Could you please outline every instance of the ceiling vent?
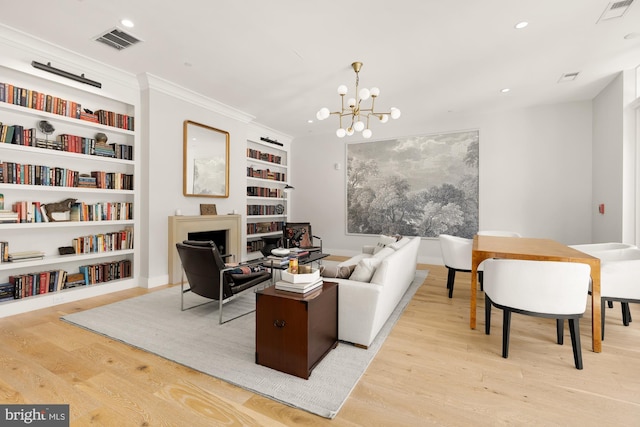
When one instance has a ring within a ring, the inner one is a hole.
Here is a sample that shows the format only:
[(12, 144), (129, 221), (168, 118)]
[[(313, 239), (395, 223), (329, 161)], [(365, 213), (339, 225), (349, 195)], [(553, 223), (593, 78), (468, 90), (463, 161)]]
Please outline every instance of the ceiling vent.
[(622, 1), (612, 2), (607, 5), (603, 13), (600, 17), (598, 21), (599, 22), (611, 19), (618, 18), (622, 17), (627, 11), (634, 1), (635, 0), (620, 0)]
[(566, 73), (562, 75), (558, 81), (559, 83), (572, 81), (576, 79), (579, 74), (579, 72), (573, 72), (571, 73)]
[(94, 39), (97, 41), (105, 44), (120, 51), (124, 49), (134, 45), (141, 41), (141, 40), (131, 35), (116, 27), (111, 30), (109, 30), (98, 36)]

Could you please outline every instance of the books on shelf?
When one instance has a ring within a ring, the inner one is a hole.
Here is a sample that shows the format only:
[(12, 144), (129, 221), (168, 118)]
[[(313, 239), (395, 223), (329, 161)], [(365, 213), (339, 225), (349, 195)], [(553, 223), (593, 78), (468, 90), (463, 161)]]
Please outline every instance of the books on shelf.
[(275, 289), (280, 290), (298, 293), (307, 293), (322, 287), (323, 283), (322, 277), (318, 280), (308, 283), (294, 283), (280, 280), (275, 283)]
[(9, 253), (8, 258), (9, 262), (32, 261), (30, 260), (43, 259), (44, 257), (44, 252), (38, 251), (24, 251), (22, 252), (15, 252)]

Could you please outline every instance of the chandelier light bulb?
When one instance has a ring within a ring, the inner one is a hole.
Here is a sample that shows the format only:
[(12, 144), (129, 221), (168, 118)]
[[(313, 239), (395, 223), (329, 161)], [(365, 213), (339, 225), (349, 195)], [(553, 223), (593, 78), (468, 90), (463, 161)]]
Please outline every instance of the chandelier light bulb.
[(346, 134), (346, 130), (342, 128), (340, 128), (336, 131), (336, 135), (340, 138), (343, 138)]
[(364, 130), (365, 126), (363, 122), (362, 121), (358, 121), (354, 123), (354, 127), (353, 125), (355, 131), (360, 132)]
[(379, 88), (375, 87), (374, 87), (370, 89), (370, 94), (372, 97), (376, 97), (380, 95), (380, 91)]
[(353, 128), (350, 127), (346, 129), (346, 135), (351, 136), (355, 133), (354, 132)]
[(318, 113), (318, 118), (319, 120), (323, 120), (329, 117), (330, 115), (330, 110), (326, 107), (324, 107), (320, 109)]
[(340, 85), (337, 90), (337, 91), (339, 95), (343, 95), (347, 94), (348, 90), (347, 86), (345, 85)]
[(359, 92), (359, 96), (361, 100), (366, 100), (370, 97), (370, 93), (369, 89), (365, 88), (361, 88)]
[(362, 136), (367, 139), (371, 138), (372, 134), (372, 131), (370, 129), (366, 129), (362, 132)]
[(391, 107), (390, 110), (391, 117), (394, 119), (398, 119), (399, 118), (401, 114), (400, 110), (394, 107)]
[(389, 115), (388, 114), (384, 114), (380, 116), (380, 119), (381, 123), (387, 123), (389, 119)]
[(348, 101), (348, 106), (351, 107), (355, 107), (356, 103), (356, 102), (355, 98), (349, 98)]

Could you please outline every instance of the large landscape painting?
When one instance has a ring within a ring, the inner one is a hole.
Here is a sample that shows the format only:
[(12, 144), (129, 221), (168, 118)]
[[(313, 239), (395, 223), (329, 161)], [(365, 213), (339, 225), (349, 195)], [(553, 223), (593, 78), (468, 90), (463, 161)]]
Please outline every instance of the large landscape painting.
[(347, 144), (347, 233), (372, 235), (383, 234), (398, 234), (410, 236), (436, 237), (440, 234), (449, 234), (470, 238), (478, 231), (478, 179), (479, 131), (465, 131), (408, 137), (389, 140)]

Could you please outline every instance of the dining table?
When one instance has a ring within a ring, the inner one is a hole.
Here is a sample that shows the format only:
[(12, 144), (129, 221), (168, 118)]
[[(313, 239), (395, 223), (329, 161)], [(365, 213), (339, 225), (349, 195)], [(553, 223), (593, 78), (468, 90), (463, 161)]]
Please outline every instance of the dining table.
[(484, 260), (494, 258), (547, 261), (574, 262), (588, 264), (591, 268), (591, 297), (592, 347), (594, 352), (602, 352), (601, 331), (600, 276), (600, 259), (551, 239), (519, 237), (510, 237), (479, 235), (473, 237), (470, 308), (470, 329), (476, 329), (476, 320), (478, 273), (478, 268)]

